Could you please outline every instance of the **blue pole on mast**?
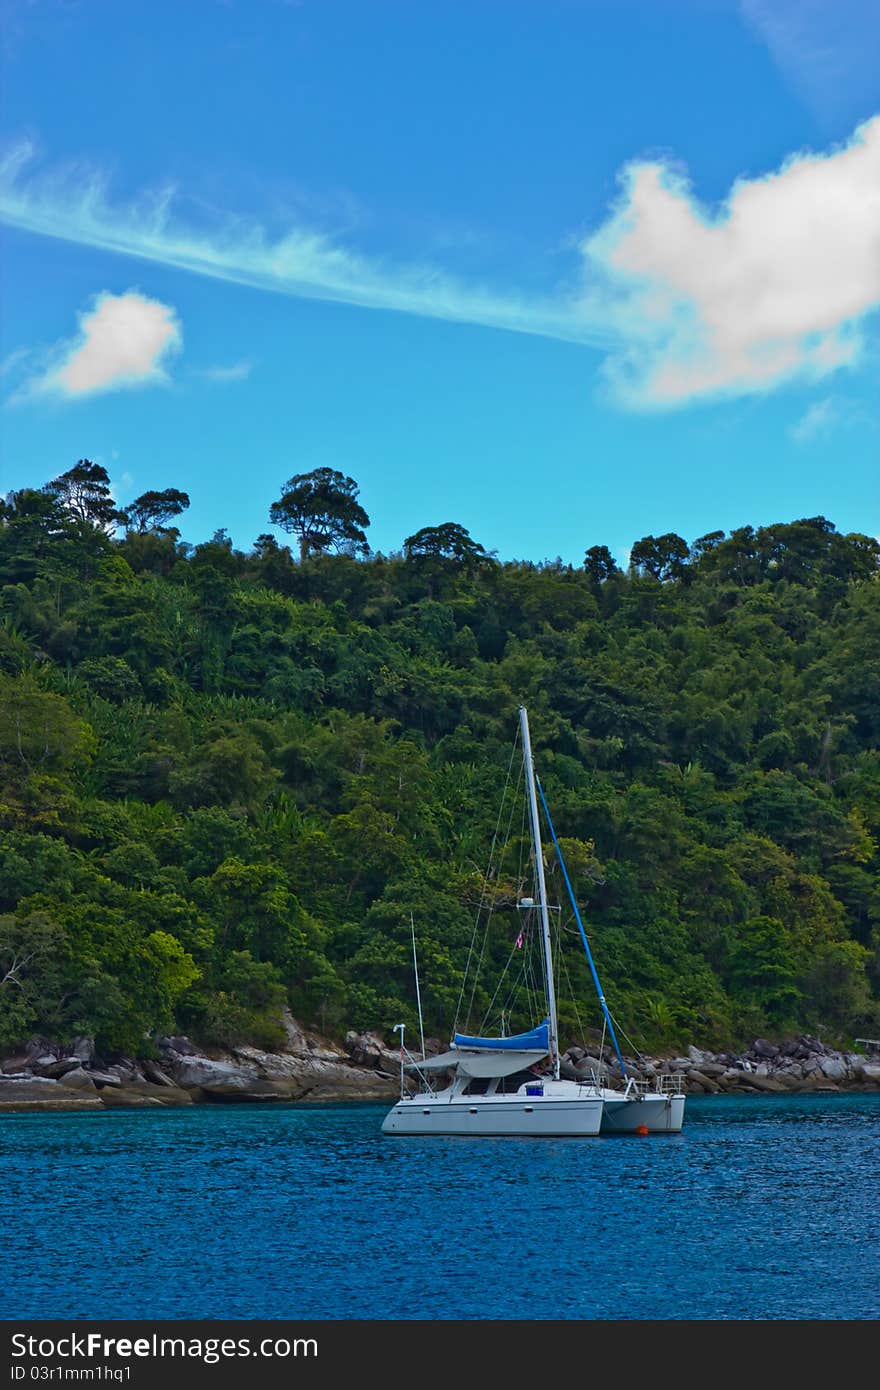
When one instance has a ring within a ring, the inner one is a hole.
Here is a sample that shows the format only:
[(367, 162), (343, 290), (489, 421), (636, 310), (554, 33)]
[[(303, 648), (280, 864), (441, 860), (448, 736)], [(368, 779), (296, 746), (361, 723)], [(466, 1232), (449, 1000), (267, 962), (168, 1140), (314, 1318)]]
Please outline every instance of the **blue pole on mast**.
[(536, 781), (551, 837), (555, 847), (569, 897), (574, 913), (600, 1004), (624, 1078), (628, 1075), (618, 1043), (614, 1027), (599, 979), (588, 940), (573, 891), (563, 856), (558, 842), (541, 782), (536, 773)]

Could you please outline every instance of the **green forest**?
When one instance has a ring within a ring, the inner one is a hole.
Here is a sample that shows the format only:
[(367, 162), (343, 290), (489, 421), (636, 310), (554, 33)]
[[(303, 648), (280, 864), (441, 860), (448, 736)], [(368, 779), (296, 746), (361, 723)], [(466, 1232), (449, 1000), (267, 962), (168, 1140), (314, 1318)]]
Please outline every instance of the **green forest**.
[[(582, 565), (499, 560), (457, 523), (425, 526), (390, 555), (372, 552), (356, 482), (328, 468), (292, 476), (267, 508), (268, 531), (245, 553), (222, 531), (200, 544), (185, 544), (177, 525), (190, 500), (178, 489), (146, 492), (125, 510), (115, 504), (105, 469), (85, 459), (39, 488), (11, 492), (0, 506), (0, 1045), (91, 1034), (104, 1054), (148, 1055), (155, 1037), (181, 1031), (206, 1045), (281, 1044), (281, 1007), (328, 1034), (416, 1025), (410, 917), (417, 927), (425, 1025), (445, 1042), (454, 1018), (521, 702), (529, 708), (534, 752), (609, 1003), (640, 1047), (721, 1046), (808, 1030), (839, 1042), (880, 1028), (880, 591), (878, 542), (819, 517), (707, 535), (690, 542), (673, 533), (637, 539), (624, 572), (604, 545), (587, 549)], [(573, 937), (564, 962), (584, 1020), (595, 1027), (598, 1011), (581, 949)], [(489, 953), (477, 1003), (487, 1005), (517, 922), (498, 912), (500, 944)], [(549, 850), (547, 872), (561, 902), (560, 870)], [(571, 1004), (562, 1005), (563, 1037), (576, 1027)], [(488, 889), (502, 900), (510, 887), (500, 877)]]

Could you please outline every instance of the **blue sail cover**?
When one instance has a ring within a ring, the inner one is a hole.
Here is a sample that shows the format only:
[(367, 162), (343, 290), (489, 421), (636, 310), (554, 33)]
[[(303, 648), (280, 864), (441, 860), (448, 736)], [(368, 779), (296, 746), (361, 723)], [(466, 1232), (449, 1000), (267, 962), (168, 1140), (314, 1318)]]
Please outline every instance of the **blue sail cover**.
[(527, 1033), (500, 1038), (491, 1038), (475, 1037), (454, 1033), (453, 1044), (457, 1047), (486, 1049), (508, 1051), (534, 1051), (544, 1053), (549, 1052), (549, 1019), (545, 1021)]

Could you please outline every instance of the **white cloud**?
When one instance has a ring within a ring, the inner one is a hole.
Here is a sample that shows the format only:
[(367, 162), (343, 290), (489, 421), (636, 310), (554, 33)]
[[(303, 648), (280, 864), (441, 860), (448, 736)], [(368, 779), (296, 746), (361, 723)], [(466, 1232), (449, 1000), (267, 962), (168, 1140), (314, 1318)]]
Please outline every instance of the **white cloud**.
[(174, 308), (132, 290), (119, 295), (103, 292), (96, 297), (90, 310), (79, 315), (79, 335), (73, 340), (57, 345), (52, 354), (55, 360), (50, 368), (26, 384), (23, 395), (57, 394), (69, 398), (167, 380), (163, 364), (170, 354), (180, 349), (183, 338)]
[(217, 366), (199, 369), (198, 375), (209, 381), (223, 383), (238, 381), (248, 378), (252, 369), (252, 364), (246, 359), (233, 364)]
[[(111, 204), (100, 176), (81, 169), (27, 177), (31, 146), (21, 145), (0, 163), (0, 219), (25, 230), (280, 294), (338, 302), (555, 338), (605, 350), (605, 372), (619, 402), (638, 408), (678, 406), (699, 398), (767, 391), (795, 377), (820, 379), (860, 358), (865, 317), (880, 304), (880, 116), (858, 128), (848, 145), (823, 153), (798, 153), (772, 174), (736, 181), (720, 210), (706, 210), (680, 173), (662, 161), (632, 163), (623, 173), (621, 201), (601, 226), (584, 240), (568, 288), (544, 297), (468, 284), (433, 266), (401, 265), (363, 255), (301, 225), (274, 239), (260, 225), (231, 220), (206, 232), (181, 222), (170, 188), (129, 207)], [(82, 356), (83, 344), (50, 377), (58, 390), (99, 389), (102, 355)], [(163, 354), (180, 342), (172, 311), (157, 305), (170, 318), (151, 320), (158, 352), (127, 380), (157, 379)], [(205, 369), (210, 380), (233, 380), (245, 374), (246, 362)], [(104, 386), (123, 383), (124, 376), (108, 368)]]
[(612, 356), (607, 367), (616, 391), (633, 405), (676, 405), (704, 395), (764, 391), (797, 376), (819, 378), (856, 360), (861, 349), (860, 320), (880, 304), (880, 116), (858, 129), (848, 145), (824, 155), (798, 154), (765, 178), (737, 180), (721, 212), (713, 215), (700, 205), (685, 180), (663, 163), (636, 163), (625, 171), (623, 200), (607, 223), (581, 245), (591, 285), (584, 295), (592, 315), (605, 311), (607, 321), (616, 324), (627, 346)]

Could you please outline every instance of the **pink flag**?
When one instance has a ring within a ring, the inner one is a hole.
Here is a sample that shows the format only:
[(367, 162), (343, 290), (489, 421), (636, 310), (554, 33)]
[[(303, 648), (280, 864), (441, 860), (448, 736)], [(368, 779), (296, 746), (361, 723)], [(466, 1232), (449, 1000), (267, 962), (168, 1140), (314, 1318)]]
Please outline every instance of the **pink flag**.
[(523, 934), (521, 931), (516, 940), (515, 945), (517, 949), (521, 949), (523, 945)]

